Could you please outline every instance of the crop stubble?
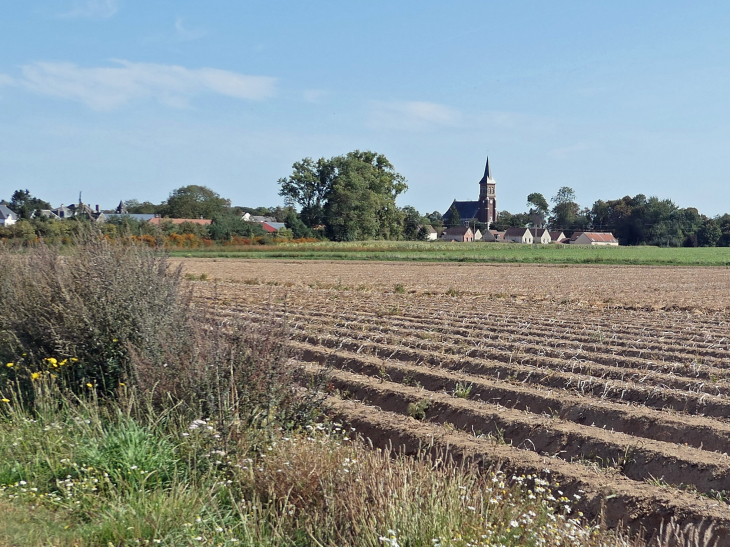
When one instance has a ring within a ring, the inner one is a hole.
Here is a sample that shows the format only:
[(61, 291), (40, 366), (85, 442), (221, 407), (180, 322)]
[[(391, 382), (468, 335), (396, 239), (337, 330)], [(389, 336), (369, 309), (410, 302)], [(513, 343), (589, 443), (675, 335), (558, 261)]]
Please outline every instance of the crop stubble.
[[(418, 450), (419, 443), (450, 446), (455, 455), (501, 465), (509, 471), (528, 474), (549, 469), (569, 494), (581, 494), (581, 508), (591, 517), (603, 512), (607, 523), (656, 528), (661, 520), (673, 515), (681, 522), (715, 521), (719, 534), (730, 538), (730, 507), (721, 499), (730, 495), (730, 342), (729, 336), (730, 269), (645, 267), (270, 261), (184, 259), (185, 272), (219, 281), (195, 284), (202, 298), (217, 298), (219, 313), (261, 316), (271, 312), (286, 316), (304, 368), (315, 373), (324, 364), (334, 366), (329, 387), (347, 400), (332, 398), (334, 408), (377, 445), (392, 443), (407, 450)], [(424, 422), (409, 417), (409, 406), (429, 400)]]

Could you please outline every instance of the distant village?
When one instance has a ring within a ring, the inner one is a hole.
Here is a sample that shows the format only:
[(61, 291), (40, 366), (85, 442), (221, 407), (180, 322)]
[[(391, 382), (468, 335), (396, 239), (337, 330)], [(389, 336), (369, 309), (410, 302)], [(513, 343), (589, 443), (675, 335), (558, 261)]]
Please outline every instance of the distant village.
[[(142, 237), (195, 236), (197, 243), (230, 242), (242, 238), (262, 243), (319, 240), (342, 241), (384, 240), (413, 240), (464, 243), (496, 243), (609, 246), (626, 245), (687, 246), (730, 246), (730, 214), (709, 218), (693, 208), (679, 208), (670, 200), (639, 194), (611, 200), (597, 200), (590, 208), (578, 206), (573, 189), (562, 187), (549, 201), (537, 191), (527, 196), (528, 211), (514, 214), (498, 208), (498, 186), (488, 157), (478, 185), (477, 200), (452, 200), (445, 210), (423, 214), (413, 207), (396, 205), (395, 198), (407, 189), (406, 181), (383, 156), (372, 152), (353, 151), (345, 155), (315, 161), (308, 157), (294, 164), (292, 175), (278, 180), (284, 205), (273, 207), (244, 207), (231, 205), (231, 201), (204, 186), (191, 185), (173, 190), (167, 200), (157, 204), (134, 200), (120, 201), (116, 208), (103, 210), (84, 202), (80, 195), (77, 203), (55, 207), (24, 190), (17, 190), (9, 201), (0, 200), (0, 240), (64, 239), (73, 228), (64, 221), (71, 220), (105, 224), (105, 234)], [(344, 186), (334, 181), (349, 170), (368, 174), (361, 179), (344, 177)], [(378, 185), (384, 178), (389, 185)]]
[[(531, 216), (532, 227), (510, 227), (503, 231), (490, 229), (498, 219), (497, 204), (497, 184), (492, 176), (488, 157), (487, 159), (484, 174), (479, 183), (479, 199), (472, 201), (454, 201), (442, 218), (445, 225), (456, 224), (453, 220), (457, 215), (461, 225), (446, 228), (439, 234), (431, 228), (428, 239), (470, 243), (479, 241), (490, 242), (503, 242), (527, 244), (569, 244), (607, 246), (616, 246), (620, 244), (611, 232), (575, 231), (568, 238), (562, 230), (549, 231), (545, 226), (545, 216), (537, 212)], [(482, 226), (483, 230), (476, 227)]]

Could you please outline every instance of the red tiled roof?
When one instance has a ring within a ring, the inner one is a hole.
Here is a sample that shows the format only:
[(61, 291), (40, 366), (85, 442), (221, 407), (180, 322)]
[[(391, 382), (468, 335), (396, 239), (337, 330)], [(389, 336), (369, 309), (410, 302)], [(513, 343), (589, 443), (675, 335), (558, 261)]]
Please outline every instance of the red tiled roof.
[(609, 243), (615, 242), (617, 241), (613, 234), (609, 232), (583, 232), (591, 241)]

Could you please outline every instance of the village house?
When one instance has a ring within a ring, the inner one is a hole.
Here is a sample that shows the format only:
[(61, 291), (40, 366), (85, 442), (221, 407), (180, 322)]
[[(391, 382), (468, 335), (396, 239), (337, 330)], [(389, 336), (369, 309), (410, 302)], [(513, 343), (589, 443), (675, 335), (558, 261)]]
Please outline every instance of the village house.
[(434, 241), (438, 239), (438, 234), (436, 230), (430, 225), (425, 225), (420, 228), (420, 229), (425, 231), (426, 235), (426, 240), (429, 241)]
[(276, 218), (268, 216), (264, 216), (252, 215), (247, 212), (242, 215), (241, 220), (247, 222), (266, 223), (276, 222)]
[(482, 240), (483, 236), (483, 235), (479, 229), (477, 228), (476, 227), (473, 231), (474, 237), (474, 241), (478, 241)]
[(281, 223), (272, 221), (268, 221), (266, 222), (262, 222), (262, 228), (269, 233), (273, 233), (286, 227), (285, 223)]
[(494, 235), (493, 231), (487, 230), (486, 229), (482, 235), (482, 236), (481, 240), (485, 242), (496, 242), (497, 240)]
[(62, 205), (56, 208), (48, 210), (41, 210), (40, 213), (43, 216), (58, 220), (73, 218), (86, 218), (94, 222), (106, 222), (106, 214), (100, 211), (99, 205), (92, 207), (80, 201), (78, 204), (72, 204), (68, 206)]
[(6, 227), (14, 224), (17, 222), (18, 218), (17, 214), (4, 205), (0, 205), (0, 226)]
[(570, 239), (570, 244), (582, 245), (605, 246), (618, 246), (619, 244), (618, 240), (609, 232), (576, 232)]
[(548, 244), (552, 242), (550, 234), (547, 229), (541, 228), (530, 228), (530, 232), (533, 238), (533, 243)]
[(562, 241), (566, 239), (566, 237), (562, 231), (553, 231), (549, 232), (552, 244), (553, 243), (559, 243), (564, 242)]
[(510, 242), (532, 244), (533, 242), (533, 236), (528, 228), (510, 227), (504, 233), (504, 242)]
[(457, 227), (447, 228), (442, 235), (442, 239), (445, 241), (470, 242), (474, 242), (474, 235), (470, 227)]
[(489, 231), (492, 235), (494, 239), (494, 241), (503, 241), (504, 239), (504, 231), (493, 230), (489, 230)]

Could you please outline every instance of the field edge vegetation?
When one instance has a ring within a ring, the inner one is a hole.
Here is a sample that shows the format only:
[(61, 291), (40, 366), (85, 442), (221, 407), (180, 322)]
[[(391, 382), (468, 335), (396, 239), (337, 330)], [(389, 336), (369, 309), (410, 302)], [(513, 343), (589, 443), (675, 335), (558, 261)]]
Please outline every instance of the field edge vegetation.
[(730, 249), (717, 248), (669, 248), (645, 246), (625, 247), (602, 247), (559, 245), (532, 245), (497, 243), (409, 242), (365, 241), (354, 244), (329, 242), (305, 243), (293, 245), (285, 244), (274, 246), (237, 246), (190, 249), (171, 249), (170, 254), (175, 257), (262, 259), (400, 261), (446, 262), (568, 264), (686, 266), (730, 266)]

